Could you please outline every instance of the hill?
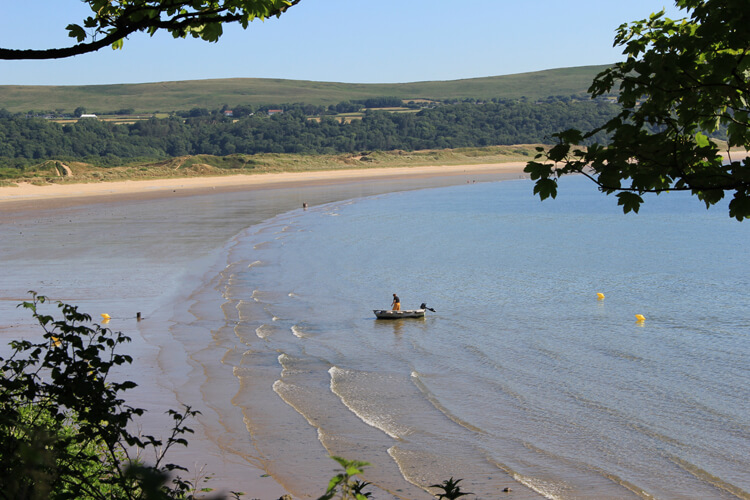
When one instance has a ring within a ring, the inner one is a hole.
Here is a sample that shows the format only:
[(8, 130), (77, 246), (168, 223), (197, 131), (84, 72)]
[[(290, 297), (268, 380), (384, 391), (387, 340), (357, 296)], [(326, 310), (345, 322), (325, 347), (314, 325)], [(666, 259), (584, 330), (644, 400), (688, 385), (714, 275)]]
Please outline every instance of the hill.
[(57, 110), (71, 111), (80, 105), (90, 112), (106, 112), (119, 109), (133, 109), (138, 113), (180, 111), (199, 107), (215, 109), (225, 106), (275, 104), (301, 102), (318, 105), (336, 104), (343, 101), (389, 96), (405, 99), (430, 99), (439, 100), (468, 98), (483, 99), (499, 98), (516, 99), (523, 97), (533, 100), (556, 95), (570, 96), (585, 93), (596, 74), (607, 66), (584, 66), (501, 76), (445, 81), (435, 81), (389, 84), (361, 84), (273, 79), (242, 78), (131, 84), (76, 86), (0, 86), (0, 108), (13, 112)]

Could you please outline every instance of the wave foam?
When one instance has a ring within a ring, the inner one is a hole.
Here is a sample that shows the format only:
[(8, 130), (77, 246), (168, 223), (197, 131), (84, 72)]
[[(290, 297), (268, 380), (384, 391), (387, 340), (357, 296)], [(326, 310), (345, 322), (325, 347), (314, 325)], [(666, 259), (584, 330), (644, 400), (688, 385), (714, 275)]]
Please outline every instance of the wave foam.
[(409, 430), (396, 422), (394, 418), (383, 411), (386, 406), (378, 395), (367, 389), (375, 386), (368, 378), (374, 374), (344, 369), (335, 366), (328, 369), (331, 378), (330, 387), (331, 391), (338, 396), (342, 403), (363, 422), (383, 432), (394, 439), (401, 440), (401, 436), (408, 434)]

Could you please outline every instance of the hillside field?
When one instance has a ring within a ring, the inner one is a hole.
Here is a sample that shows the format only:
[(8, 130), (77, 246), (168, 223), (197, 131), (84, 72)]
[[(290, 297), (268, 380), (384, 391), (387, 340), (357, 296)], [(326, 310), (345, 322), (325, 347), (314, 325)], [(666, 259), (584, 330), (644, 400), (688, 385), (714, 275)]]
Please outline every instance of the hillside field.
[(584, 94), (597, 74), (607, 66), (586, 66), (581, 67), (554, 69), (529, 73), (459, 80), (385, 84), (369, 84), (245, 78), (129, 84), (78, 86), (0, 86), (0, 108), (13, 112), (64, 110), (70, 112), (79, 105), (91, 112), (105, 112), (127, 108), (139, 113), (182, 111), (197, 108), (217, 109), (226, 106), (301, 103), (320, 105), (336, 104), (340, 102), (378, 97), (397, 97), (408, 101), (423, 99), (438, 100), (472, 98), (477, 99), (519, 99), (523, 97), (532, 100), (558, 95), (566, 96)]

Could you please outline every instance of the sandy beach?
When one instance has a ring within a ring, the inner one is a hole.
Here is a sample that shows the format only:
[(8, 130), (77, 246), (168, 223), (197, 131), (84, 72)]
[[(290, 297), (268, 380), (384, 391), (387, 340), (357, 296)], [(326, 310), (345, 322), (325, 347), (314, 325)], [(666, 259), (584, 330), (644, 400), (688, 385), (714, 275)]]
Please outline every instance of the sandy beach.
[(410, 179), (440, 176), (468, 176), (484, 174), (514, 173), (522, 176), (526, 162), (507, 162), (509, 163), (445, 166), (398, 167), (267, 174), (129, 181), (36, 185), (29, 183), (20, 183), (16, 186), (0, 187), (0, 202), (5, 210), (13, 208), (48, 208), (56, 206), (69, 206), (93, 203), (180, 196), (260, 189), (313, 186), (391, 179)]
[[(524, 177), (524, 163), (373, 169), (82, 184), (0, 187), (0, 256), (7, 271), (0, 292), (0, 344), (35, 333), (36, 328), (16, 305), (27, 298), (28, 289), (75, 305), (95, 317), (106, 311), (113, 319), (109, 326), (133, 338), (127, 350), (136, 360), (125, 375), (140, 386), (125, 396), (129, 403), (148, 410), (143, 429), (159, 435), (169, 424), (162, 412), (186, 404), (202, 411), (187, 450), (176, 450), (173, 460), (194, 470), (204, 467), (214, 476), (209, 486), (221, 490), (223, 486), (248, 493), (251, 498), (275, 499), (286, 490), (267, 476), (261, 456), (240, 456), (228, 451), (238, 429), (246, 425), (241, 418), (234, 422), (212, 409), (213, 402), (224, 395), (230, 400), (234, 391), (231, 374), (219, 374), (227, 351), (200, 332), (192, 332), (188, 342), (182, 337), (181, 318), (197, 316), (202, 305), (191, 302), (190, 291), (211, 269), (218, 251), (239, 231), (279, 214), (302, 207), (396, 191)], [(208, 383), (204, 367), (209, 357), (216, 356), (212, 387), (228, 382), (222, 394), (201, 389)], [(136, 312), (142, 313), (144, 321), (136, 322)]]

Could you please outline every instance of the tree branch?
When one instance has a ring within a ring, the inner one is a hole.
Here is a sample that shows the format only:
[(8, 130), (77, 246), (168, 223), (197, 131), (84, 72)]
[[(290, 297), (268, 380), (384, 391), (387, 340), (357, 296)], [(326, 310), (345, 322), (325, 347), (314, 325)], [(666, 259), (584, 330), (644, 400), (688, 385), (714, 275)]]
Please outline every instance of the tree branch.
[[(230, 9), (225, 7), (208, 11), (186, 12), (178, 12), (169, 19), (163, 20), (158, 15), (151, 17), (147, 16), (140, 22), (132, 21), (133, 16), (147, 9), (154, 10), (154, 8), (138, 5), (124, 11), (121, 16), (100, 26), (114, 26), (113, 30), (108, 32), (97, 30), (97, 34), (106, 34), (103, 38), (86, 43), (80, 43), (69, 47), (46, 49), (12, 49), (0, 48), (0, 60), (37, 60), (60, 59), (98, 51), (119, 41), (136, 32), (152, 29), (156, 30), (163, 29), (178, 33), (184, 37), (188, 28), (201, 26), (207, 23), (230, 23), (239, 21), (246, 17), (245, 11), (235, 14), (222, 14)], [(279, 16), (289, 8), (297, 4), (302, 0), (289, 0), (289, 4), (267, 13), (264, 17)], [(189, 4), (189, 2), (178, 1), (163, 4), (156, 8), (157, 12), (163, 13), (182, 4)]]

